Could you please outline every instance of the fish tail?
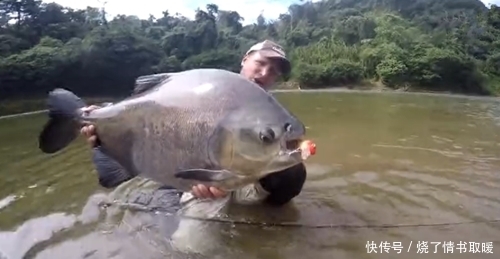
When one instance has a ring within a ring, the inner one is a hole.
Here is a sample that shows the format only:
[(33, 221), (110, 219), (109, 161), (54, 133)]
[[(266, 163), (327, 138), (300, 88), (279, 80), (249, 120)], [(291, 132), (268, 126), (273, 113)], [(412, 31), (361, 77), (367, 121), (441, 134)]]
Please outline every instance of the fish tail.
[(47, 101), (49, 120), (44, 126), (39, 136), (39, 148), (45, 153), (54, 153), (66, 147), (78, 136), (80, 128), (80, 122), (81, 114), (80, 109), (86, 106), (85, 102), (80, 98), (68, 90), (57, 88), (49, 93)]

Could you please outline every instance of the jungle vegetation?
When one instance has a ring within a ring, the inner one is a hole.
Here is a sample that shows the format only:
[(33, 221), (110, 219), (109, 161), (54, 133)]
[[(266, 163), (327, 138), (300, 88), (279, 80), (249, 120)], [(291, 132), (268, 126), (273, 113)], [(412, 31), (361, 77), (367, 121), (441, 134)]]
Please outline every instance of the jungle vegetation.
[(479, 0), (327, 0), (316, 2), (305, 1), (290, 6), (287, 12), (274, 21), (260, 15), (254, 24), (243, 25), (244, 18), (234, 11), (221, 9), (213, 3), (197, 10), (193, 20), (164, 10), (162, 17), (143, 19), (133, 16), (120, 15), (106, 20), (105, 8), (89, 7), (83, 10), (75, 10), (53, 3), (43, 3), (39, 0), (1, 0), (0, 5), (0, 99), (36, 96), (43, 96), (54, 87), (65, 87), (81, 94), (94, 96), (128, 94), (136, 77), (151, 73), (172, 72), (195, 68), (223, 68), (238, 72), (242, 55), (252, 44), (264, 39), (276, 40), (285, 47), (293, 63), (293, 73), (281, 80), (298, 84), (303, 88), (317, 88), (343, 86), (372, 82), (392, 89), (409, 88), (431, 91), (443, 91), (468, 94), (495, 95), (500, 92), (500, 6), (487, 7)]

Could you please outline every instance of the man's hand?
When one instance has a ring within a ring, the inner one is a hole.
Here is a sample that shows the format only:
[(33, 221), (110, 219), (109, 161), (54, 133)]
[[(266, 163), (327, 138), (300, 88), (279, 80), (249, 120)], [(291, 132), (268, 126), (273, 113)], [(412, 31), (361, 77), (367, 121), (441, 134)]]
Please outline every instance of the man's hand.
[(200, 184), (199, 184), (195, 186), (193, 186), (192, 191), (191, 191), (194, 196), (198, 198), (215, 199), (226, 197), (227, 193), (215, 187), (208, 187), (204, 185)]
[[(90, 147), (95, 147), (97, 142), (97, 138), (94, 125), (89, 125), (82, 127), (80, 132), (83, 135), (87, 138), (87, 142), (92, 146)], [(92, 105), (81, 109), (83, 110), (81, 111), (88, 112), (100, 108), (99, 106)]]

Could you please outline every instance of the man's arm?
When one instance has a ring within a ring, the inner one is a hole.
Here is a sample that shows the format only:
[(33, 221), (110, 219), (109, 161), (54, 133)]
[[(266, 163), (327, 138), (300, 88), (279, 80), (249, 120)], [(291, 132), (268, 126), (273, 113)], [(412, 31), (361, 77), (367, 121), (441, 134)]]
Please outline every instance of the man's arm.
[(259, 184), (261, 185), (264, 190), (268, 192), (265, 202), (272, 205), (279, 206), (286, 204), (300, 193), (306, 180), (307, 174), (305, 165), (302, 163), (293, 167), (286, 169), (282, 171), (271, 174), (259, 180)]
[(295, 166), (269, 175), (252, 184), (246, 186), (235, 191), (231, 194), (234, 202), (241, 204), (246, 204), (267, 203), (271, 205), (278, 206), (286, 204), (300, 193), (305, 182), (307, 173), (304, 164), (299, 164)]

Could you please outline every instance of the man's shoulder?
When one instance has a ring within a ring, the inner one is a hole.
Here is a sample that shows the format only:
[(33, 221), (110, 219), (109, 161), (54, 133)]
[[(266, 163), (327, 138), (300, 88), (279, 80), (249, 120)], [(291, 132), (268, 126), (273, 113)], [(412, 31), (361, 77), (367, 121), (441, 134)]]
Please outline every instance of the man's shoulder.
[(286, 169), (269, 175), (258, 181), (261, 185), (269, 194), (266, 200), (269, 203), (279, 205), (285, 204), (295, 197), (301, 192), (307, 176), (306, 168), (304, 164), (302, 163)]

